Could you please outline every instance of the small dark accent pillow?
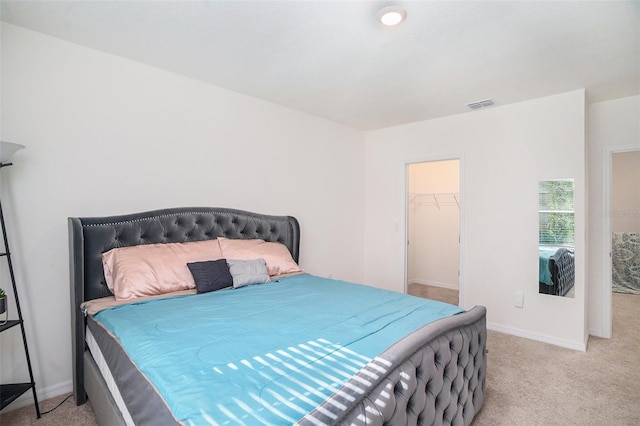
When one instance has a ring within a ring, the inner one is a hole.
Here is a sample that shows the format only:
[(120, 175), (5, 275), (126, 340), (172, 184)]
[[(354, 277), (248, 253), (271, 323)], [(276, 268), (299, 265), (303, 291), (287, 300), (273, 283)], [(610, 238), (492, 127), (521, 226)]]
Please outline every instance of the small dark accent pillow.
[(194, 279), (196, 287), (197, 293), (204, 293), (219, 290), (225, 288), (233, 287), (233, 278), (230, 272), (226, 259), (220, 259), (218, 260), (187, 263), (187, 265)]

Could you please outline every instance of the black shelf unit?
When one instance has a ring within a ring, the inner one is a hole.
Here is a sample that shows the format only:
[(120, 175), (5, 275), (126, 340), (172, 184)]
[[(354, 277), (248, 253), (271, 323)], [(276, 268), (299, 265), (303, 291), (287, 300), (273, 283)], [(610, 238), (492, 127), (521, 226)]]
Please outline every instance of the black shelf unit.
[[(1, 407), (4, 408), (24, 393), (30, 389), (35, 387), (35, 383), (16, 383), (12, 384), (4, 384), (0, 385), (0, 393)], [(40, 417), (39, 409), (36, 405), (38, 413), (38, 417)]]
[[(28, 348), (25, 329), (19, 299), (11, 257), (6, 230), (1, 201), (0, 202), (0, 223), (3, 236), (4, 246), (4, 253), (0, 253), (0, 257), (6, 259), (11, 280), (18, 319), (16, 320), (10, 320), (0, 326), (0, 333), (19, 325), (21, 330), (23, 344), (29, 376), (30, 382), (22, 383), (0, 384), (0, 410), (5, 408), (28, 390), (32, 391), (37, 417), (39, 419), (41, 414), (37, 397), (36, 388)], [(4, 167), (12, 165), (12, 163), (0, 163), (0, 169)]]

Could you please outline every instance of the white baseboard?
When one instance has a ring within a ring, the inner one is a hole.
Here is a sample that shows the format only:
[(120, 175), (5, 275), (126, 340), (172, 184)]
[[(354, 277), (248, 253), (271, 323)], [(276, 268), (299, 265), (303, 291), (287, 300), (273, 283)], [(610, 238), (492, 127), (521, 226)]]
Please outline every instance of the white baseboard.
[[(43, 388), (39, 388), (36, 382), (36, 394), (39, 402), (61, 395), (70, 393), (73, 389), (73, 385), (71, 380)], [(3, 410), (4, 412), (8, 412), (34, 404), (32, 390), (30, 389), (14, 401)]]
[(432, 286), (437, 287), (454, 290), (459, 290), (459, 288), (458, 284), (446, 283), (436, 282), (427, 280), (417, 279), (409, 279), (409, 283), (412, 284), (419, 284)]
[(579, 351), (586, 352), (586, 342), (576, 342), (558, 338), (538, 333), (534, 333), (516, 328), (488, 322), (487, 325), (487, 329), (490, 330), (525, 338), (566, 348)]

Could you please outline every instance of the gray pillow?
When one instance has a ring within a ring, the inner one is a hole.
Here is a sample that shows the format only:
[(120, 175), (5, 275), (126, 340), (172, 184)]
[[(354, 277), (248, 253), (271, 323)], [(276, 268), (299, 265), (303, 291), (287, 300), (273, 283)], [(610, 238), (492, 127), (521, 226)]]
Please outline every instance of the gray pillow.
[(251, 260), (227, 260), (230, 272), (233, 279), (233, 287), (237, 288), (252, 284), (261, 284), (270, 282), (270, 277), (268, 273), (266, 262), (264, 259), (253, 259)]

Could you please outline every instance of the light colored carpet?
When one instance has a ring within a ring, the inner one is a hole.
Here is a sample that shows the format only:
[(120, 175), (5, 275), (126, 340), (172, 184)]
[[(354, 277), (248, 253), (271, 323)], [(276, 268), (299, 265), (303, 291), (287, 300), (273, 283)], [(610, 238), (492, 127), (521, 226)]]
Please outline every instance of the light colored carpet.
[[(640, 295), (613, 293), (613, 339), (590, 338), (587, 353), (579, 352), (492, 331), (488, 331), (488, 368), (484, 406), (473, 421), (473, 426), (527, 425), (633, 426), (640, 425)], [(22, 408), (0, 415), (0, 425), (79, 426), (93, 426), (98, 425), (89, 402), (77, 408), (72, 398), (57, 409), (37, 420), (33, 406)], [(41, 411), (50, 409), (63, 400), (65, 395), (41, 402)], [(439, 289), (430, 291), (439, 294)]]
[(488, 331), (488, 361), (487, 388), (485, 404), (474, 422), (474, 426), (489, 425), (563, 425), (597, 426), (606, 425), (624, 426), (640, 425), (640, 296), (613, 293), (613, 339), (589, 338), (587, 352), (579, 352), (496, 332)]
[(45, 412), (52, 409), (65, 399), (69, 394), (45, 400), (40, 402), (41, 418), (37, 419), (34, 405), (20, 408), (0, 415), (0, 426), (27, 426), (31, 425), (46, 426), (99, 426), (90, 403), (90, 402), (77, 407), (72, 396), (55, 410), (47, 414)]
[(447, 289), (445, 288), (420, 284), (414, 283), (408, 284), (407, 292), (412, 295), (429, 299), (436, 300), (455, 305), (459, 305), (459, 294), (458, 290)]

